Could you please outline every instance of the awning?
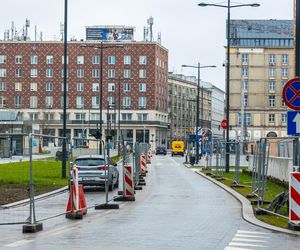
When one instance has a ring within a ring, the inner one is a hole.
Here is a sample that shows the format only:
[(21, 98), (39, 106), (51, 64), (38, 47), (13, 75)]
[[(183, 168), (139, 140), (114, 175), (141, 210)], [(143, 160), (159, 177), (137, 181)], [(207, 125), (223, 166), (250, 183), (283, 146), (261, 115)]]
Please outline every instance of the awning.
[(19, 111), (0, 111), (0, 121), (16, 121), (19, 113)]

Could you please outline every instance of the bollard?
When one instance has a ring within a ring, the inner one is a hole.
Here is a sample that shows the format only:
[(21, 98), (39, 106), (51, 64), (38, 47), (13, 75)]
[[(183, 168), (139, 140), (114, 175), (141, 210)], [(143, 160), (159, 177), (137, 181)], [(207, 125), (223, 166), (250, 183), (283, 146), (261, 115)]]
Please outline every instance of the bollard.
[(292, 172), (290, 173), (289, 190), (289, 220), (288, 225), (289, 229), (297, 231), (300, 231), (300, 173), (298, 172)]

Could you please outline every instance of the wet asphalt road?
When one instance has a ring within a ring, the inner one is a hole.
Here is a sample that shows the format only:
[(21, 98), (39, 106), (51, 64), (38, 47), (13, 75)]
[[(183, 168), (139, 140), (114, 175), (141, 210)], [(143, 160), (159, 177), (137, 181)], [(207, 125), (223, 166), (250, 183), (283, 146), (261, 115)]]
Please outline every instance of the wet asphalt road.
[[(8, 226), (0, 226), (0, 249), (139, 249), (299, 249), (300, 243), (300, 237), (295, 237), (269, 231), (249, 224), (241, 219), (241, 205), (230, 195), (215, 185), (186, 168), (181, 164), (185, 158), (180, 157), (160, 156), (154, 157), (146, 179), (147, 186), (141, 191), (137, 191), (135, 202), (120, 203), (120, 210), (99, 210), (89, 209), (88, 213), (81, 221), (74, 221), (68, 220), (63, 216), (43, 221), (44, 231), (34, 234), (21, 234), (22, 225)], [(66, 205), (67, 193), (37, 203), (37, 210), (41, 211), (38, 218), (49, 215), (48, 209), (55, 209), (52, 213), (63, 212)], [(85, 192), (88, 206), (104, 202), (105, 192)], [(116, 189), (110, 196), (116, 195)]]

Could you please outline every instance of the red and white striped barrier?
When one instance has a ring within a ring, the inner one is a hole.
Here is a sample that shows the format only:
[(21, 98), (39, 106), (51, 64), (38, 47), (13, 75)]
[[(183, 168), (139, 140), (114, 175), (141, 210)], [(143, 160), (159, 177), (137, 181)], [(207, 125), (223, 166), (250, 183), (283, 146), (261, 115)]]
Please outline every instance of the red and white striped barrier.
[(147, 157), (148, 155), (148, 160), (147, 158), (148, 162), (146, 163), (151, 163), (151, 159), (152, 155), (151, 152), (151, 148), (149, 148), (148, 153)]
[(290, 173), (289, 192), (289, 221), (294, 224), (300, 224), (300, 172), (292, 172)]
[(124, 167), (124, 178), (125, 188), (124, 197), (134, 197), (134, 188), (133, 173), (132, 169), (133, 170), (132, 166), (127, 165), (125, 166)]
[(146, 173), (147, 169), (146, 158), (145, 154), (141, 154), (140, 158), (141, 172), (142, 173), (144, 173), (142, 174)]

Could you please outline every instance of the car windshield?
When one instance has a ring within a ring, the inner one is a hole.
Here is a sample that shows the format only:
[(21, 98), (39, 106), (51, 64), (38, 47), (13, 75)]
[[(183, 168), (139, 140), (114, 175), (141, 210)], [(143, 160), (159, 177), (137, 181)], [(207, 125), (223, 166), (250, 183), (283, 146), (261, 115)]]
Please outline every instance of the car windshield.
[(92, 159), (88, 158), (90, 159), (78, 159), (74, 161), (75, 165), (80, 166), (94, 166), (105, 165), (104, 160), (102, 159)]

